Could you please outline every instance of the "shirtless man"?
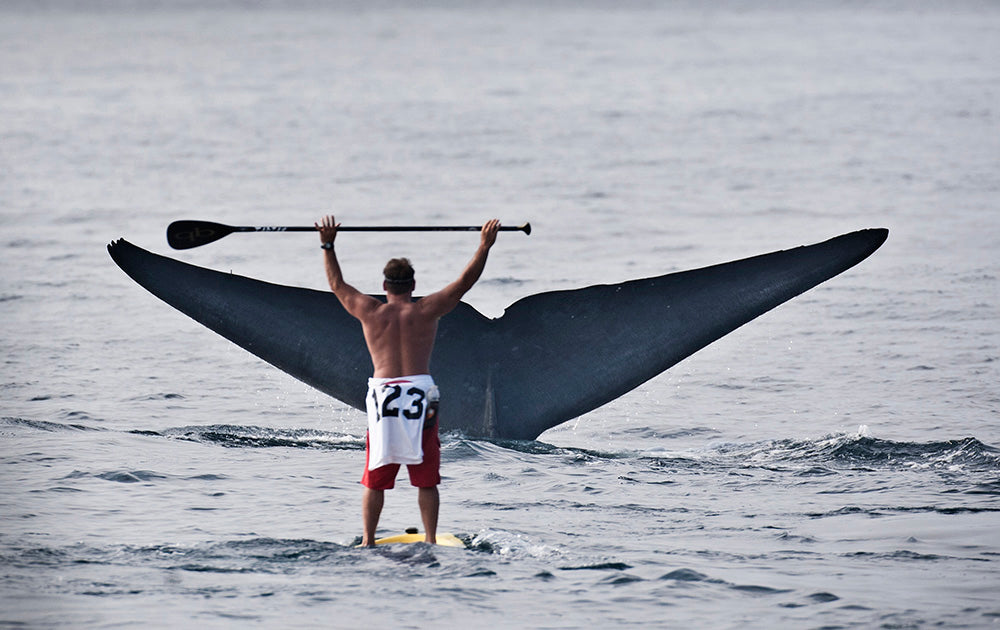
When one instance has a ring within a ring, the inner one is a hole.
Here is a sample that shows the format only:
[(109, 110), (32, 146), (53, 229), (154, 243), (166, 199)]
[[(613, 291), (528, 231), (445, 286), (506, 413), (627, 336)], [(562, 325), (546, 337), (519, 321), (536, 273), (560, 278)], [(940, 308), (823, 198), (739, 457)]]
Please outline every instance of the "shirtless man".
[[(480, 245), (459, 278), (441, 290), (414, 301), (412, 296), (415, 286), (413, 270), (406, 258), (390, 260), (385, 269), (386, 304), (345, 283), (334, 248), (338, 225), (333, 216), (326, 216), (316, 225), (324, 251), (326, 273), (332, 290), (348, 313), (360, 320), (374, 367), (368, 395), (369, 433), (366, 439), (366, 465), (362, 483), (365, 487), (363, 502), (364, 546), (374, 546), (376, 528), (384, 501), (384, 490), (392, 488), (400, 463), (407, 463), (412, 485), (418, 486), (418, 502), (425, 531), (425, 542), (435, 543), (439, 508), (440, 448), (434, 386), (429, 374), (429, 365), (439, 320), (454, 308), (480, 277), (500, 226), (495, 218), (482, 227)], [(374, 466), (385, 461), (393, 462), (385, 465)]]

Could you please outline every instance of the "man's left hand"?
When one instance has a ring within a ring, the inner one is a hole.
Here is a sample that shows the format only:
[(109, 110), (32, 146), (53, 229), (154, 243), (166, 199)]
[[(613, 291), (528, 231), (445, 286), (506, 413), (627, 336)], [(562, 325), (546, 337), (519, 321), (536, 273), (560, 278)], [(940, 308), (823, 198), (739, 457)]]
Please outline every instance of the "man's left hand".
[(329, 215), (322, 218), (322, 224), (318, 223), (314, 223), (315, 227), (319, 232), (321, 243), (325, 244), (334, 242), (337, 234), (337, 229), (340, 224), (335, 222), (335, 219), (333, 215)]

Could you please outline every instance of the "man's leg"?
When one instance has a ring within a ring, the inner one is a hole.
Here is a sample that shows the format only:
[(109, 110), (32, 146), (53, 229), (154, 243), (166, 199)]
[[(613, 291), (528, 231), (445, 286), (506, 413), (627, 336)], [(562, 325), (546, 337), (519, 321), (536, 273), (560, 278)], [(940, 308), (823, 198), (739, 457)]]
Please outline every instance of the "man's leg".
[(384, 490), (377, 490), (366, 487), (363, 497), (363, 517), (364, 533), (362, 542), (362, 546), (375, 546), (375, 533), (384, 502)]
[(440, 503), (438, 489), (435, 485), (434, 487), (419, 488), (418, 497), (418, 502), (425, 531), (425, 542), (436, 544), (436, 533)]

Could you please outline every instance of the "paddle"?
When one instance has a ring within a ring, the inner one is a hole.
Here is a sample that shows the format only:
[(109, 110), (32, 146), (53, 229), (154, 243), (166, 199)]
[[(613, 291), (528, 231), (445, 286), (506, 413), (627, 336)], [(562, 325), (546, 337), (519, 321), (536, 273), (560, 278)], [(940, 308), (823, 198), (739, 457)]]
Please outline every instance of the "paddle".
[[(208, 244), (235, 232), (293, 232), (316, 231), (316, 227), (310, 226), (287, 227), (273, 226), (256, 227), (246, 226), (232, 226), (206, 221), (182, 220), (171, 223), (167, 229), (167, 242), (173, 249), (188, 249)], [(340, 226), (337, 231), (345, 232), (349, 231), (362, 232), (429, 231), (480, 231), (482, 226)], [(531, 232), (530, 222), (519, 226), (500, 226), (499, 231), (521, 231), (529, 236)]]

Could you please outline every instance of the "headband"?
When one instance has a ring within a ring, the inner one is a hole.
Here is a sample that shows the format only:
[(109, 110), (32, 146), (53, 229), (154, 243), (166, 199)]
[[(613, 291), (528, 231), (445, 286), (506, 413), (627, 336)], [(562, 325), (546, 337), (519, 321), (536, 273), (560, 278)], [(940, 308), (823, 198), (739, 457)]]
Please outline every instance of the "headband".
[(403, 279), (395, 279), (384, 276), (384, 282), (395, 285), (401, 285), (408, 284), (414, 281), (414, 277), (413, 276)]

